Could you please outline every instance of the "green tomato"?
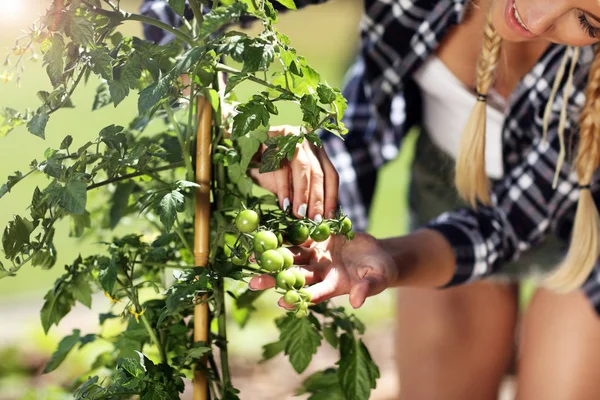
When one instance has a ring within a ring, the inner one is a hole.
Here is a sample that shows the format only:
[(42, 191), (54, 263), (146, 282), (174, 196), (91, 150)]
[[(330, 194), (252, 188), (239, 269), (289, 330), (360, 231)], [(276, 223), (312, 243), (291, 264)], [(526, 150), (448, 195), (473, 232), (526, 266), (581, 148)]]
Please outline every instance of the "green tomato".
[(259, 231), (254, 237), (253, 241), (254, 249), (257, 254), (260, 254), (268, 250), (275, 250), (278, 246), (278, 240), (276, 236), (273, 232), (269, 231)]
[(287, 291), (288, 290), (293, 288), (296, 281), (295, 274), (290, 270), (284, 270), (280, 272), (279, 272), (276, 278), (276, 287)]
[(245, 250), (244, 251), (240, 251), (240, 252), (239, 256), (233, 255), (231, 258), (232, 263), (235, 265), (240, 266), (244, 266), (248, 264), (248, 255)]
[(307, 302), (309, 302), (312, 300), (312, 296), (310, 292), (306, 289), (304, 288), (302, 288), (298, 290), (298, 292), (302, 299), (303, 299)]
[(308, 316), (308, 311), (306, 310), (300, 309), (295, 312), (295, 314), (296, 318), (300, 319)]
[(345, 217), (341, 222), (340, 232), (341, 234), (345, 234), (349, 233), (352, 229), (352, 221), (347, 217)]
[(260, 220), (258, 213), (252, 210), (242, 210), (236, 217), (235, 222), (236, 226), (240, 232), (245, 233), (249, 233), (254, 231), (258, 228)]
[(351, 240), (353, 240), (355, 237), (355, 232), (353, 231), (351, 231), (346, 234), (346, 239)]
[(284, 268), (289, 268), (293, 266), (294, 262), (294, 258), (293, 254), (288, 248), (280, 247), (275, 251), (278, 251), (283, 256), (284, 260)]
[(289, 270), (294, 274), (295, 279), (294, 288), (299, 289), (303, 288), (306, 284), (306, 280), (305, 276), (300, 270), (296, 269)]
[(297, 309), (300, 310), (308, 311), (309, 304), (307, 302), (303, 302), (299, 304), (298, 303)]
[(296, 303), (300, 302), (300, 296), (297, 292), (293, 290), (288, 290), (284, 296), (284, 300), (287, 304), (292, 305), (296, 304)]
[(314, 228), (314, 229), (310, 236), (313, 240), (317, 242), (321, 242), (327, 240), (330, 236), (330, 229), (328, 225), (324, 223), (322, 223)]
[(277, 231), (276, 236), (278, 240), (278, 247), (281, 247), (283, 244), (283, 237), (281, 233), (282, 232), (278, 232)]
[(299, 245), (307, 241), (310, 233), (308, 228), (305, 224), (301, 222), (297, 222), (288, 229), (287, 234), (287, 241), (293, 245)]
[(284, 258), (280, 253), (275, 250), (266, 250), (261, 256), (261, 266), (265, 269), (269, 271), (274, 272), (279, 271), (283, 267), (284, 263)]

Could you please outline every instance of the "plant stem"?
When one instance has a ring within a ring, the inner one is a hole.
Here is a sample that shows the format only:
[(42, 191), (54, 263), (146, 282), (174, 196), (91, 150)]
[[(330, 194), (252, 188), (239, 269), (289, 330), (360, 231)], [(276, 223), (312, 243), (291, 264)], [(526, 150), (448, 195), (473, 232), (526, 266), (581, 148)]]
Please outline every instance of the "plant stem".
[[(218, 71), (225, 72), (230, 74), (237, 75), (246, 76), (248, 80), (277, 91), (284, 94), (288, 95), (292, 97), (297, 101), (301, 101), (301, 97), (289, 90), (275, 85), (265, 80), (250, 74), (245, 74), (241, 71), (221, 63), (218, 63), (215, 69)], [(319, 106), (318, 109), (322, 112), (328, 114), (331, 112)]]
[(147, 319), (145, 314), (141, 314), (140, 318), (148, 333), (150, 337), (159, 350), (161, 361), (163, 364), (167, 364), (168, 362), (166, 351), (160, 340), (158, 338), (154, 330)]
[(193, 38), (185, 34), (176, 28), (153, 18), (138, 14), (122, 11), (112, 11), (100, 8), (84, 0), (81, 1), (89, 7), (90, 7), (92, 12), (109, 17), (118, 18), (122, 20), (136, 21), (148, 24), (159, 28), (171, 33), (184, 42), (193, 47), (195, 43)]
[(82, 69), (75, 80), (71, 88), (64, 99), (63, 100), (58, 106), (54, 108), (49, 108), (51, 109), (48, 111), (48, 115), (53, 113), (59, 109), (65, 104), (69, 101), (75, 90), (79, 84), (87, 69), (87, 67), (83, 67)]
[(188, 251), (193, 257), (194, 252), (192, 248), (188, 242), (186, 238), (182, 228), (179, 222), (178, 217), (174, 226), (174, 229), (176, 233), (182, 242), (182, 243)]
[(189, 269), (197, 267), (194, 265), (189, 265), (173, 264), (154, 262), (140, 261), (136, 261), (136, 264), (151, 266), (168, 268), (181, 269)]
[[(292, 92), (280, 87), (273, 84), (267, 81), (257, 77), (253, 75), (247, 75), (248, 80), (260, 84), (264, 86), (292, 96), (298, 100), (300, 100), (300, 98)], [(224, 72), (236, 75), (246, 75), (240, 71), (221, 63), (218, 63), (215, 69), (218, 71)]]
[[(231, 386), (231, 376), (229, 368), (227, 334), (227, 317), (226, 313), (224, 279), (219, 279), (217, 289), (215, 294), (219, 297), (218, 302), (222, 305), (217, 318), (218, 332), (220, 343), (220, 354), (223, 388)], [(219, 162), (216, 166), (216, 178), (215, 182), (216, 186), (216, 198), (217, 208), (221, 209), (223, 205), (223, 195), (220, 189), (225, 188), (226, 184), (226, 178), (224, 165)], [(222, 231), (221, 221), (219, 218), (219, 225), (217, 228), (217, 233)], [(213, 153), (217, 150), (213, 145)], [(220, 240), (222, 242), (222, 234)], [(222, 243), (218, 244), (222, 247)]]
[(116, 177), (87, 186), (87, 190), (90, 190), (113, 183), (122, 181), (145, 175), (154, 174), (152, 173), (160, 172), (173, 169), (180, 167), (184, 165), (183, 161), (181, 161), (164, 166), (149, 170), (145, 171), (140, 171)]
[(169, 105), (165, 104), (164, 107), (168, 115), (169, 119), (174, 126), (177, 132), (178, 136), (178, 140), (182, 151), (184, 162), (186, 166), (186, 178), (189, 182), (193, 180), (194, 173), (194, 169), (192, 164), (189, 150), (189, 146), (187, 145), (186, 138), (177, 120), (176, 119), (172, 109)]

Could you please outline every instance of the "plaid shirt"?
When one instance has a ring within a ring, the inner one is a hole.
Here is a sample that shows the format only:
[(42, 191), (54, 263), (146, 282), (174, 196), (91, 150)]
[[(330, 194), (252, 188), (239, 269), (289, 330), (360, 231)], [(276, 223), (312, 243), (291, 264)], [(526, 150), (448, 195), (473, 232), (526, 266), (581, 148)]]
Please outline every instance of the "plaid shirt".
[[(452, 246), (456, 259), (456, 272), (449, 286), (469, 282), (494, 273), (504, 263), (518, 258), (520, 253), (542, 242), (548, 233), (553, 233), (565, 241), (569, 240), (579, 193), (576, 177), (569, 162), (562, 168), (556, 190), (551, 187), (560, 147), (557, 129), (563, 101), (562, 89), (567, 79), (566, 75), (554, 102), (547, 142), (542, 141), (543, 115), (558, 68), (567, 46), (552, 44), (511, 94), (504, 124), (502, 150), (505, 176), (493, 184), (493, 206), (461, 209), (443, 214), (428, 224), (427, 228), (440, 232)], [(349, 72), (344, 92), (349, 104), (345, 118), (349, 133), (345, 141), (338, 140), (332, 135), (323, 135), (324, 145), (340, 176), (340, 201), (344, 210), (352, 219), (357, 230), (365, 230), (379, 167), (396, 157), (403, 138), (411, 128), (421, 124), (421, 106), (419, 90), (411, 76), (434, 51), (450, 27), (461, 22), (469, 0), (365, 0), (365, 10), (361, 24), (362, 50), (359, 58)], [(578, 119), (585, 100), (584, 91), (595, 50), (591, 46), (582, 48), (574, 76), (574, 90), (568, 102), (567, 138), (578, 129)], [(582, 288), (600, 313), (600, 267), (597, 266)], [(598, 173), (592, 183), (592, 192), (600, 204), (600, 181)]]

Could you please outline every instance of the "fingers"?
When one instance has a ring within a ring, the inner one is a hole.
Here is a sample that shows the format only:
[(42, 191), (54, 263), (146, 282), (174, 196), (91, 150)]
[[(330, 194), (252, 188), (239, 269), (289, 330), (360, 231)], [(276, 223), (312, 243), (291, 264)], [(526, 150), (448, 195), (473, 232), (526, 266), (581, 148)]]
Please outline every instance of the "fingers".
[(294, 256), (294, 265), (306, 265), (310, 263), (315, 257), (316, 253), (315, 249), (307, 247), (299, 246), (294, 246), (288, 248)]
[(302, 145), (297, 146), (295, 155), (290, 164), (292, 174), (293, 194), (293, 212), (296, 217), (303, 218), (307, 216), (307, 212), (310, 190), (310, 183), (312, 164), (308, 154)]
[(281, 209), (285, 211), (290, 205), (290, 191), (289, 168), (287, 165), (282, 163), (281, 168), (273, 172), (275, 181), (276, 191)]
[(307, 154), (311, 166), (310, 173), (310, 190), (308, 210), (308, 217), (318, 223), (322, 221), (324, 213), (324, 192), (325, 180), (324, 173), (319, 160), (309, 142), (305, 140), (303, 147)]
[(385, 281), (382, 276), (368, 275), (361, 279), (351, 287), (349, 295), (349, 300), (352, 307), (356, 309), (363, 305), (367, 297), (375, 295), (383, 291), (386, 287)]
[(323, 171), (324, 179), (324, 215), (329, 219), (335, 218), (336, 214), (338, 200), (339, 180), (339, 176), (335, 168), (323, 148), (317, 148), (315, 151)]
[(324, 280), (306, 288), (306, 289), (311, 295), (311, 303), (317, 304), (330, 299), (340, 294), (337, 290), (337, 285), (335, 277), (329, 274)]
[(260, 275), (252, 278), (249, 283), (249, 288), (256, 291), (261, 290), (266, 290), (271, 288), (275, 286), (275, 280), (272, 276), (268, 275)]

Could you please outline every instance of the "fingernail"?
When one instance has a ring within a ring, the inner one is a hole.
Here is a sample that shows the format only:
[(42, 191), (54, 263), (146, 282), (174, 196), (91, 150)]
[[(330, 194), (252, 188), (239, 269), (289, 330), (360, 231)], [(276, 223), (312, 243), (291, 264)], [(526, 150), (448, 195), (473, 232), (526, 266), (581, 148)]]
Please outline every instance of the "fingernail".
[(289, 197), (288, 199), (287, 197), (283, 199), (283, 210), (286, 212), (290, 205), (290, 202)]
[(314, 222), (318, 224), (320, 224), (321, 223), (323, 219), (321, 215), (322, 214), (317, 214), (314, 218)]
[(255, 287), (253, 287), (253, 281), (251, 280), (248, 285), (249, 290), (253, 291), (257, 291), (257, 288)]
[(331, 210), (333, 211), (329, 211), (327, 217), (329, 219), (335, 219), (335, 211)]
[(302, 217), (304, 217), (306, 216), (307, 208), (307, 204), (301, 204), (298, 209), (298, 215)]

